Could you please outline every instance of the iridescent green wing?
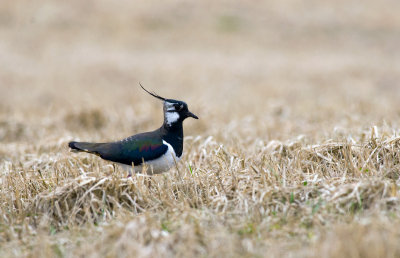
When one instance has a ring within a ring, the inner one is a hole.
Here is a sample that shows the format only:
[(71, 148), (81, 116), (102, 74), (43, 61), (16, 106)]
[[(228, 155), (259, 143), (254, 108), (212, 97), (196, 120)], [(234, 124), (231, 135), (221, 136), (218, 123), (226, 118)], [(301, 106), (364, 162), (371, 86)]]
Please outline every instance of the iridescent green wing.
[(157, 159), (167, 152), (168, 146), (163, 143), (162, 139), (153, 133), (143, 133), (130, 137), (118, 142), (108, 143), (102, 145), (97, 148), (96, 152), (101, 158), (112, 161), (124, 164), (131, 165), (134, 163), (134, 165), (140, 165), (143, 160), (146, 161)]

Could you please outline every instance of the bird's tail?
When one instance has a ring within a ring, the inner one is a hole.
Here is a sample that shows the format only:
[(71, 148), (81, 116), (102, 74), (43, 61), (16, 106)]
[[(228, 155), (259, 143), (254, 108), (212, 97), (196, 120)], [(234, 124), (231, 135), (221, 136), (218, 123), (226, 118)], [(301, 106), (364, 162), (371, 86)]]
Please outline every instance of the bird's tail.
[(85, 152), (94, 154), (98, 155), (97, 148), (103, 143), (93, 143), (83, 142), (79, 142), (71, 141), (73, 142), (69, 142), (68, 146), (69, 146), (72, 152)]

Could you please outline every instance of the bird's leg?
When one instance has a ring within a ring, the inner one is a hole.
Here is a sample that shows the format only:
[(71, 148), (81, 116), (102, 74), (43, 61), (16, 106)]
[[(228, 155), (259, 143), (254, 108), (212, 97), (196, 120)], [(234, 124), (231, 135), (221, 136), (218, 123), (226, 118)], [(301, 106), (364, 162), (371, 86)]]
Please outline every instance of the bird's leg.
[(132, 161), (131, 167), (127, 169), (128, 174), (127, 178), (132, 178), (132, 173), (134, 173), (134, 164)]
[(144, 182), (147, 188), (151, 188), (152, 182), (152, 177), (146, 173), (147, 174), (142, 175), (144, 176)]

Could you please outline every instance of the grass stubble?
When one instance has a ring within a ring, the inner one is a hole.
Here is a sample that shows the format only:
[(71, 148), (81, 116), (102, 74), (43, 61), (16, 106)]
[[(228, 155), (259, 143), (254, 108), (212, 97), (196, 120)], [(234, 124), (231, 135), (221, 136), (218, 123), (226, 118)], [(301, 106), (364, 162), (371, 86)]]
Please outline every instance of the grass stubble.
[[(0, 77), (0, 257), (192, 257), (400, 257), (400, 189), (400, 133), (398, 103), (399, 59), (397, 54), (399, 19), (392, 2), (386, 5), (366, 0), (361, 7), (357, 1), (338, 1), (289, 4), (283, 1), (267, 1), (256, 8), (244, 2), (227, 6), (206, 1), (214, 11), (200, 3), (191, 6), (173, 3), (111, 5), (105, 1), (99, 1), (89, 10), (80, 0), (65, 4), (42, 1), (41, 5), (22, 0), (23, 4), (1, 3), (1, 36), (0, 51), (2, 55)], [(151, 177), (135, 175), (131, 178), (120, 168), (91, 155), (68, 153), (67, 143), (71, 140), (107, 141), (155, 128), (161, 119), (161, 104), (149, 98), (133, 85), (138, 80), (161, 95), (185, 100), (201, 120), (185, 122), (184, 158), (170, 172)], [(340, 17), (331, 11), (343, 6), (345, 10)], [(186, 44), (176, 44), (184, 36)]]
[[(54, 256), (198, 256), (277, 256), (290, 254), (304, 256), (395, 257), (400, 254), (398, 225), (399, 199), (399, 153), (400, 137), (376, 137), (373, 130), (369, 139), (362, 143), (350, 141), (328, 141), (315, 145), (306, 145), (298, 139), (286, 142), (272, 141), (268, 144), (243, 149), (223, 144), (212, 137), (187, 137), (185, 146), (188, 157), (171, 172), (151, 177), (138, 175), (128, 178), (122, 170), (88, 155), (72, 155), (65, 150), (60, 153), (53, 152), (54, 158), (45, 157), (28, 164), (3, 163), (1, 206), (1, 235), (3, 255)], [(65, 149), (65, 142), (60, 142), (54, 149)]]

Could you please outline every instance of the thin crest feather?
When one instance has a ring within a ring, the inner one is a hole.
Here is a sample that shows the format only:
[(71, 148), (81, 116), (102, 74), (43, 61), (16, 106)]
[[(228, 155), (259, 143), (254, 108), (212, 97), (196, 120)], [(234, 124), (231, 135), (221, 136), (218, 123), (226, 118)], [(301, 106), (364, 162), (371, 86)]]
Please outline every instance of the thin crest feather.
[(166, 101), (166, 99), (153, 92), (151, 92), (145, 89), (139, 81), (139, 84), (144, 91), (145, 91), (152, 96), (161, 100)]

